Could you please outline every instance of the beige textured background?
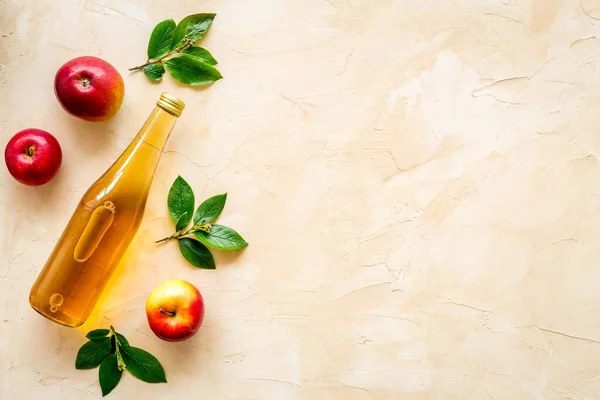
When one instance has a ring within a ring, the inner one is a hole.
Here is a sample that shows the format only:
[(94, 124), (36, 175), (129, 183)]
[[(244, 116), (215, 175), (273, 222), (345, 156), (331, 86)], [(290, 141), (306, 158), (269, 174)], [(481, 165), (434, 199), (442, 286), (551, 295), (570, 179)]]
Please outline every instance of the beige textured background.
[[(600, 0), (213, 0), (201, 1), (99, 0), (0, 0), (0, 107), (2, 147), (17, 130), (34, 126), (52, 131), (64, 146), (64, 165), (58, 177), (44, 188), (19, 186), (2, 167), (0, 174), (1, 211), (0, 250), (0, 399), (98, 399), (97, 370), (75, 371), (74, 357), (86, 331), (113, 323), (131, 342), (154, 353), (165, 365), (169, 384), (147, 385), (126, 375), (111, 399), (404, 399), (596, 399), (600, 397), (600, 165)], [(136, 133), (164, 89), (188, 103), (161, 160), (140, 232), (92, 317), (81, 329), (68, 329), (48, 322), (29, 309), (27, 293), (83, 192), (116, 158)], [(236, 228), (251, 244), (241, 255), (219, 255), (217, 271), (195, 270), (182, 260), (174, 243), (157, 247), (151, 242), (172, 230), (165, 205), (169, 185), (178, 174), (183, 175), (203, 198), (227, 190), (230, 198), (221, 221)], [(169, 76), (159, 86), (125, 70), (144, 61), (146, 42), (155, 23), (166, 18), (180, 19), (194, 12), (217, 12), (217, 19), (203, 44), (216, 56), (225, 79), (202, 91), (176, 85)], [(78, 55), (98, 55), (117, 66), (126, 82), (126, 100), (118, 116), (108, 123), (84, 123), (65, 114), (55, 100), (52, 87), (54, 73), (62, 63)], [(199, 334), (187, 342), (172, 344), (160, 341), (149, 330), (143, 308), (148, 292), (163, 280), (177, 276), (200, 287), (207, 304), (206, 320)]]

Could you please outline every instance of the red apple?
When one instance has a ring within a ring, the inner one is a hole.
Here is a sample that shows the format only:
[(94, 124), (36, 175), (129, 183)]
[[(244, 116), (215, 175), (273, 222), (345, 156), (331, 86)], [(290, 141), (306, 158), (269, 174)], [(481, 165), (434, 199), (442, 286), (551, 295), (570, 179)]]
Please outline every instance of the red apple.
[(155, 288), (150, 294), (146, 303), (146, 311), (149, 324), (152, 331), (160, 338), (167, 341), (182, 341), (189, 338), (195, 334), (201, 326), (204, 315), (204, 301), (198, 289), (189, 282), (182, 280), (167, 280)]
[(112, 118), (120, 109), (124, 95), (124, 84), (121, 75), (111, 64), (97, 57), (86, 56), (75, 58), (67, 62), (57, 71), (54, 84), (56, 96), (63, 108), (70, 114), (88, 121), (103, 121)]
[(59, 143), (55, 137), (48, 132), (43, 130), (30, 128), (21, 131), (14, 135), (5, 147), (5, 161), (11, 175), (18, 181), (26, 185), (37, 186), (45, 184), (49, 181), (57, 174), (62, 162), (62, 151)]

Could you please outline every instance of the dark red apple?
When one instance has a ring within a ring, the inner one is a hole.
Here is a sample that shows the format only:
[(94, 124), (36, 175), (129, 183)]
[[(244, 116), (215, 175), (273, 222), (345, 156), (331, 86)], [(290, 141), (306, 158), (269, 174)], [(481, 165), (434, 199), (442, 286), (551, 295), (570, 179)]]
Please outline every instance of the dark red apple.
[(204, 315), (204, 302), (200, 293), (197, 288), (187, 281), (174, 279), (165, 281), (154, 289), (150, 294), (146, 303), (146, 311), (149, 324), (152, 331), (160, 338), (167, 341), (181, 341), (189, 338), (195, 334), (201, 326)]
[(57, 71), (54, 84), (56, 96), (63, 108), (70, 114), (88, 121), (103, 121), (112, 118), (120, 109), (124, 95), (124, 84), (121, 75), (111, 64), (99, 58), (90, 56), (83, 56), (71, 60), (66, 63)]
[(26, 185), (37, 186), (45, 184), (49, 181), (57, 174), (62, 162), (62, 151), (59, 143), (55, 137), (46, 131), (38, 129), (30, 128), (21, 131), (14, 135), (5, 147), (5, 161), (11, 175), (18, 181)]

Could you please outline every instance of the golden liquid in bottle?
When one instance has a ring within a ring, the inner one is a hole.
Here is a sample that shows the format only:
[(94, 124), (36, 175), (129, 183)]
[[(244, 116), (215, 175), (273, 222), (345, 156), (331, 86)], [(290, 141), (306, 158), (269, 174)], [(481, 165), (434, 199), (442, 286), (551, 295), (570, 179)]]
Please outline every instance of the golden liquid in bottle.
[(83, 324), (92, 311), (102, 291), (141, 224), (145, 206), (152, 180), (165, 143), (185, 104), (164, 92), (151, 115), (130, 145), (117, 160), (85, 193), (32, 289), (29, 300), (32, 307), (42, 315), (60, 324), (73, 327)]

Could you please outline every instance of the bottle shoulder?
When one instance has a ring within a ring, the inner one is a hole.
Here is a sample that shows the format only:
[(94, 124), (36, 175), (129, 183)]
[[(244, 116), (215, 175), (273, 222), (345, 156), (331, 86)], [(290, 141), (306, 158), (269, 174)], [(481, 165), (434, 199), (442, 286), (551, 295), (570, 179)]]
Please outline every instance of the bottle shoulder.
[(82, 201), (86, 206), (94, 207), (107, 201), (130, 204), (131, 206), (145, 202), (149, 192), (149, 186), (140, 181), (135, 175), (127, 174), (122, 171), (113, 173), (109, 170), (96, 181), (90, 187), (83, 196)]

